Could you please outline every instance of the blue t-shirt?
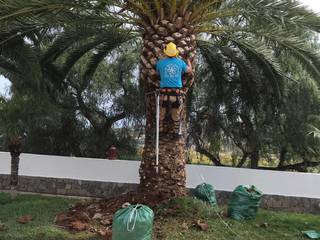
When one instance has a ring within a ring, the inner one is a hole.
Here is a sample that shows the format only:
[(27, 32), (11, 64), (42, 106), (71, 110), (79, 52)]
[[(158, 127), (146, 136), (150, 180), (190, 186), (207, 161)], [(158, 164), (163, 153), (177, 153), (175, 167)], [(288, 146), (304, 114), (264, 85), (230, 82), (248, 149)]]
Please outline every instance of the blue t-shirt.
[(182, 74), (186, 72), (187, 70), (187, 65), (183, 60), (173, 57), (175, 58), (168, 58), (158, 61), (156, 68), (157, 72), (159, 72), (161, 81), (160, 82), (160, 88), (182, 88)]

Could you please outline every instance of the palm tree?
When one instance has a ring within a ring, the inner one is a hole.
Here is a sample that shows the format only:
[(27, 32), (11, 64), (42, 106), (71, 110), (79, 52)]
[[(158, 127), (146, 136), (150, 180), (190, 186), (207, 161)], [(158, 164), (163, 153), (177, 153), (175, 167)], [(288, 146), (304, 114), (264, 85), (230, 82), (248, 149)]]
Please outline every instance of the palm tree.
[(5, 139), (6, 144), (11, 156), (11, 165), (10, 184), (11, 190), (10, 194), (13, 199), (16, 195), (16, 190), (18, 183), (18, 176), (19, 169), (20, 155), (22, 151), (23, 135), (23, 123), (24, 121), (20, 118), (26, 116), (23, 111), (23, 107), (21, 108), (22, 99), (18, 99), (6, 100), (2, 98), (0, 100), (0, 130), (2, 135)]
[[(26, 36), (35, 29), (45, 29), (49, 31), (61, 31), (62, 38), (53, 39), (52, 45), (58, 46), (58, 51), (67, 51), (69, 46), (58, 44), (62, 40), (68, 40), (70, 35), (64, 35), (64, 30), (71, 26), (79, 27), (84, 26), (89, 26), (100, 31), (110, 29), (131, 34), (131, 39), (135, 37), (141, 40), (140, 73), (140, 80), (145, 96), (146, 113), (145, 146), (140, 168), (140, 189), (149, 192), (158, 192), (169, 196), (184, 195), (186, 191), (185, 152), (185, 136), (176, 139), (171, 132), (161, 134), (160, 139), (159, 164), (159, 172), (156, 171), (155, 154), (155, 99), (152, 94), (148, 94), (159, 88), (159, 78), (156, 73), (155, 68), (156, 62), (162, 57), (162, 50), (167, 42), (175, 42), (179, 48), (181, 57), (185, 59), (190, 59), (195, 68), (197, 52), (211, 67), (212, 74), (217, 78), (222, 77), (220, 69), (224, 65), (215, 65), (216, 56), (227, 55), (237, 63), (237, 55), (240, 51), (248, 61), (254, 62), (261, 70), (261, 74), (267, 75), (270, 86), (276, 90), (281, 90), (281, 83), (288, 77), (282, 72), (277, 60), (279, 52), (293, 57), (315, 78), (320, 79), (320, 63), (319, 56), (306, 46), (299, 38), (302, 30), (320, 31), (320, 17), (300, 5), (298, 1), (292, 0), (140, 0), (118, 0), (80, 1), (72, 0), (67, 2), (60, 0), (28, 0), (24, 1), (14, 0), (1, 0), (0, 5), (0, 19), (1, 39), (0, 44), (6, 44), (17, 37)], [(94, 42), (96, 35), (88, 31), (83, 33), (90, 44), (88, 48), (103, 47), (103, 40)], [(184, 89), (188, 96), (192, 90), (194, 78), (184, 79)], [(241, 69), (243, 87), (249, 89), (251, 80), (245, 74), (245, 69)], [(185, 133), (186, 125), (186, 109), (184, 104), (182, 120)], [(113, 40), (110, 34), (108, 41)], [(226, 74), (236, 74), (230, 72)]]

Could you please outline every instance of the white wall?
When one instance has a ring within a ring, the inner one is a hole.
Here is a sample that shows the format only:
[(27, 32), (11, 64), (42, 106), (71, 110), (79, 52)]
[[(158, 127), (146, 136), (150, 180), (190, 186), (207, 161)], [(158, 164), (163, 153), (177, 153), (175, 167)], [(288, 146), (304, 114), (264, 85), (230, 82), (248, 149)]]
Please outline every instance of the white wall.
[[(219, 167), (192, 165), (187, 165), (187, 187), (193, 187), (202, 182), (201, 174), (206, 182), (210, 183), (218, 190), (232, 191), (237, 186), (241, 184), (254, 184), (266, 194), (301, 197), (320, 198), (320, 174), (283, 172)], [(139, 183), (139, 176), (138, 174), (139, 162), (135, 161), (110, 160), (53, 156), (42, 155), (22, 154), (20, 165), (20, 175), (45, 177), (64, 178), (84, 180), (101, 181), (131, 183)], [(10, 174), (10, 154), (5, 152), (0, 152), (0, 174)]]

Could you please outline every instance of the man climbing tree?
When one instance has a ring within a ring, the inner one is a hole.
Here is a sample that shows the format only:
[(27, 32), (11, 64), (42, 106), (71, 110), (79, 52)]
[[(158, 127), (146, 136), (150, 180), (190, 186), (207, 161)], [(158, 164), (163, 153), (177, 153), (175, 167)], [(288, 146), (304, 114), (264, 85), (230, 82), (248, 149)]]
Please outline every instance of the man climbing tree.
[[(185, 73), (192, 74), (192, 66), (190, 61), (188, 58), (188, 65), (182, 60), (178, 57), (179, 51), (174, 43), (172, 41), (166, 45), (164, 52), (167, 58), (158, 61), (156, 67), (157, 71), (160, 75), (160, 101), (161, 105), (160, 118), (160, 132), (170, 132), (177, 135), (177, 136), (181, 136), (182, 132), (181, 120), (182, 114), (181, 116), (182, 105), (184, 101), (184, 95), (182, 79), (182, 75)], [(178, 122), (179, 129), (167, 129), (171, 126), (174, 127), (177, 125), (173, 122)], [(167, 128), (163, 128), (165, 123), (167, 123)]]
[[(190, 56), (187, 51), (181, 52), (173, 42), (167, 40), (167, 44), (163, 44), (165, 58), (161, 59), (163, 56), (159, 53), (159, 60), (155, 65), (156, 72), (153, 77), (159, 84), (157, 88), (152, 87), (148, 84), (148, 91), (146, 88), (146, 102), (147, 120), (145, 146), (142, 158), (148, 161), (141, 161), (140, 172), (141, 182), (140, 186), (143, 191), (152, 191), (156, 190), (163, 195), (175, 196), (180, 196), (186, 194), (185, 182), (186, 180), (184, 154), (185, 141), (183, 133), (186, 125), (185, 116), (185, 102), (186, 94), (193, 81), (193, 67), (191, 63), (194, 59), (194, 55)], [(179, 52), (183, 58), (187, 60), (188, 64), (178, 57)], [(154, 94), (148, 94), (155, 92), (158, 94), (155, 102)], [(155, 116), (159, 114), (156, 122)]]
[(157, 70), (160, 74), (160, 88), (174, 88), (178, 89), (182, 88), (182, 74), (186, 72), (190, 74), (192, 74), (192, 66), (190, 61), (188, 58), (188, 65), (182, 60), (178, 58), (179, 51), (176, 46), (173, 42), (169, 42), (164, 50), (164, 52), (168, 58), (163, 59), (158, 61), (157, 65), (156, 66)]

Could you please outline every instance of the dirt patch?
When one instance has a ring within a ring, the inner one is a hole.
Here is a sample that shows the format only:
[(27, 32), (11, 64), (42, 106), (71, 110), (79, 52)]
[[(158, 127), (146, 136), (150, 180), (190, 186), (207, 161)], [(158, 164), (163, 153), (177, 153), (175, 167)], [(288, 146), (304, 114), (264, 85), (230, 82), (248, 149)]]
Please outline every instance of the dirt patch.
[(57, 215), (55, 219), (55, 223), (59, 226), (73, 232), (88, 231), (96, 233), (104, 239), (111, 239), (111, 229), (113, 216), (117, 210), (123, 207), (127, 207), (128, 205), (139, 204), (143, 204), (148, 206), (152, 208), (156, 207), (165, 201), (169, 197), (159, 194), (154, 194), (133, 192), (129, 192), (129, 193), (108, 199), (98, 200), (82, 201), (70, 207), (67, 212)]

